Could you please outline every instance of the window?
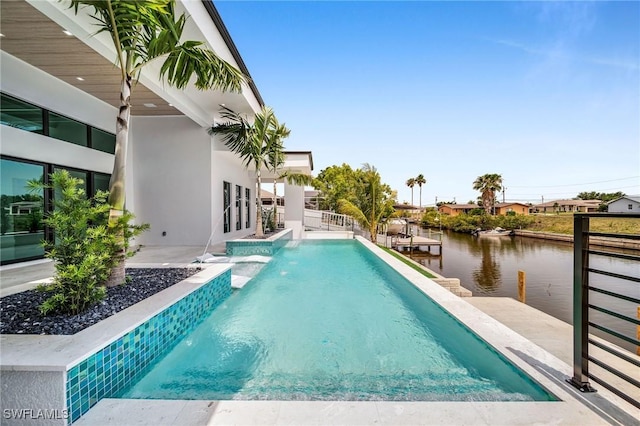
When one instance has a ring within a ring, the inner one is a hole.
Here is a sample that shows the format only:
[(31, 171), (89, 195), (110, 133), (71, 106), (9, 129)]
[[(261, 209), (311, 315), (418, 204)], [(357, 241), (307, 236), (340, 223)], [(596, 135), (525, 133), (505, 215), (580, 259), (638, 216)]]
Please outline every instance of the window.
[(251, 226), (250, 215), (250, 190), (249, 188), (245, 188), (245, 218), (246, 216), (245, 223), (245, 228), (249, 228)]
[(633, 210), (633, 205), (632, 204), (628, 204), (628, 210)]
[(228, 182), (223, 182), (223, 215), (224, 229), (224, 233), (230, 232), (231, 228), (231, 216), (230, 212), (231, 200), (231, 184)]
[(0, 120), (1, 124), (34, 133), (43, 134), (43, 112), (41, 108), (29, 104), (6, 95), (2, 93), (1, 97)]
[(111, 175), (95, 172), (97, 173), (92, 173), (93, 177), (93, 189), (92, 196), (98, 191), (108, 191), (109, 187), (110, 179)]
[(23, 130), (40, 134), (79, 145), (102, 151), (111, 154), (115, 153), (116, 138), (114, 134), (98, 129), (66, 117), (4, 94), (1, 94), (1, 124)]
[(236, 213), (235, 211), (236, 223), (236, 230), (241, 230), (242, 228), (242, 187), (238, 185), (236, 185), (235, 201)]
[(0, 210), (0, 244), (2, 248), (0, 262), (5, 263), (41, 257), (44, 255), (44, 249), (40, 243), (44, 236), (43, 214), (44, 210), (44, 190), (34, 193), (27, 190), (27, 183), (31, 180), (44, 180), (45, 164), (36, 164), (2, 158), (0, 170), (1, 193)]
[(91, 128), (91, 148), (105, 152), (111, 154), (115, 154), (115, 148), (116, 140), (115, 135), (95, 128)]
[(81, 123), (70, 119), (55, 113), (50, 112), (49, 115), (48, 135), (51, 137), (76, 144), (82, 146), (88, 146), (87, 135), (87, 125)]
[(52, 230), (43, 224), (44, 212), (52, 210), (55, 195), (49, 191), (29, 192), (26, 187), (29, 180), (39, 180), (48, 179), (48, 175), (54, 171), (63, 169), (68, 170), (71, 175), (84, 181), (84, 188), (88, 194), (93, 195), (97, 189), (108, 189), (110, 175), (82, 170), (64, 168), (50, 164), (31, 162), (9, 157), (2, 157), (0, 168), (0, 186), (1, 190), (0, 207), (0, 244), (2, 248), (0, 256), (0, 263), (4, 264), (40, 258), (44, 257), (44, 249), (41, 244), (42, 239), (51, 241), (54, 237)]

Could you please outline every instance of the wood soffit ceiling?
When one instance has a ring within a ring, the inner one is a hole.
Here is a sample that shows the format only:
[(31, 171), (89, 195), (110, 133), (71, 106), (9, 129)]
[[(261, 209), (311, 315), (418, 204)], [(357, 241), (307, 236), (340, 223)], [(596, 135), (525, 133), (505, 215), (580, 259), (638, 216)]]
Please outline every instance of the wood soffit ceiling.
[[(64, 29), (23, 0), (0, 0), (0, 31), (4, 35), (0, 40), (0, 46), (2, 50), (100, 99), (117, 108), (119, 104), (120, 82), (120, 71), (111, 63), (75, 37), (64, 34)], [(147, 116), (183, 115), (178, 109), (168, 105), (167, 101), (159, 97), (139, 82), (134, 88), (132, 99), (132, 115)], [(150, 108), (143, 105), (147, 103), (155, 104), (157, 108)], [(82, 77), (85, 81), (79, 81), (76, 77)]]

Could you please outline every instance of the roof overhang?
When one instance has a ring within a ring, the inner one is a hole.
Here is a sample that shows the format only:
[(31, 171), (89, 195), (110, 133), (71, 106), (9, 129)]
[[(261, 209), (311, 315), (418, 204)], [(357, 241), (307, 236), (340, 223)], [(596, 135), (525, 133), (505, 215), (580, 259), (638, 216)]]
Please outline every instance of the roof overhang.
[[(95, 34), (96, 28), (88, 14), (89, 8), (82, 9), (77, 16), (67, 3), (54, 0), (1, 0), (0, 23), (3, 35), (1, 47), (3, 51), (76, 87), (117, 108), (119, 104), (120, 83), (121, 79), (119, 70), (115, 65), (116, 52), (109, 37), (106, 33)], [(210, 126), (219, 115), (220, 103), (234, 110), (251, 115), (260, 109), (263, 102), (253, 82), (244, 85), (242, 93), (223, 93), (215, 90), (199, 91), (192, 85), (184, 90), (174, 89), (158, 79), (160, 63), (152, 63), (143, 70), (132, 96), (132, 116), (166, 116), (185, 115), (203, 127)], [(221, 57), (247, 74), (249, 73), (211, 1), (186, 1), (176, 0), (176, 11), (190, 16), (184, 32), (185, 39), (201, 40)], [(63, 30), (71, 32), (72, 36), (66, 35)], [(150, 107), (144, 104), (156, 105)]]
[[(311, 151), (284, 151), (285, 159), (283, 166), (279, 168), (277, 173), (278, 175), (285, 171), (298, 174), (302, 174), (311, 176), (313, 169), (313, 160)], [(261, 171), (261, 178), (266, 181), (272, 180), (277, 176), (271, 171), (263, 169)], [(252, 167), (251, 170), (256, 171)]]

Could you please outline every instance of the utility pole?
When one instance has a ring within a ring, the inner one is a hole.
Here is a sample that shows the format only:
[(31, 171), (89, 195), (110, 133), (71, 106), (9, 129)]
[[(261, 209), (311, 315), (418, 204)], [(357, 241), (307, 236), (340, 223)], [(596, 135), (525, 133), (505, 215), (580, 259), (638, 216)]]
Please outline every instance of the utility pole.
[(541, 204), (545, 203), (544, 202), (544, 197), (542, 194), (541, 198), (542, 202), (541, 200)]
[(505, 198), (506, 190), (507, 188), (503, 186), (502, 196), (503, 196), (502, 202), (505, 203)]

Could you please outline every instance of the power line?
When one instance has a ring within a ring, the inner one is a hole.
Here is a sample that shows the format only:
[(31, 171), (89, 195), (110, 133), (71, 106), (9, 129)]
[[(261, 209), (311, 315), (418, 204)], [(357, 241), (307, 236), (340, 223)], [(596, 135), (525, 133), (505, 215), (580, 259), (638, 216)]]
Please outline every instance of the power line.
[(633, 179), (638, 179), (640, 176), (633, 176), (631, 177), (608, 180), (592, 182), (573, 184), (557, 185), (535, 186), (509, 186), (512, 188), (553, 188), (560, 187), (575, 186), (588, 185), (600, 183), (604, 183), (618, 181)]

